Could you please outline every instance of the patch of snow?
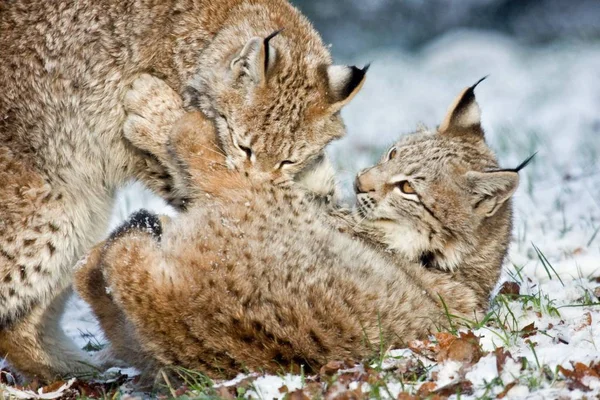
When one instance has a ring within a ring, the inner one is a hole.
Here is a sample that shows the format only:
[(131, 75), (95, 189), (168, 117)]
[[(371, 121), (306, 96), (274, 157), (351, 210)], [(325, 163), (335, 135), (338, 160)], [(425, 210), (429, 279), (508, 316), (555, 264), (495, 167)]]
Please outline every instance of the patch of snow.
[(460, 370), (463, 365), (462, 363), (455, 361), (447, 361), (439, 365), (437, 383), (437, 387), (442, 387), (448, 385), (457, 381), (459, 377)]
[(287, 374), (283, 377), (273, 376), (268, 375), (257, 378), (253, 383), (252, 389), (245, 393), (245, 397), (248, 398), (271, 399), (281, 399), (288, 393), (282, 393), (278, 390), (283, 386), (287, 386), (288, 392), (292, 392), (302, 387), (302, 380), (300, 376)]
[(496, 359), (492, 354), (482, 357), (478, 363), (472, 367), (470, 371), (466, 373), (466, 378), (472, 382), (475, 387), (479, 387), (483, 386), (491, 381), (498, 376), (498, 373), (496, 365)]

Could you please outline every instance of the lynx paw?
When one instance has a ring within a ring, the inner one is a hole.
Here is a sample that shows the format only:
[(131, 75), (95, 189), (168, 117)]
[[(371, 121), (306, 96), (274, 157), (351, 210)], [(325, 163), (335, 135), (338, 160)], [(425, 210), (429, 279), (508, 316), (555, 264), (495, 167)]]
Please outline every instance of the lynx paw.
[(124, 125), (124, 136), (140, 149), (159, 155), (164, 152), (172, 126), (184, 113), (182, 98), (162, 80), (148, 74), (144, 74), (134, 81), (131, 89), (127, 92), (124, 102), (125, 109), (128, 115)]

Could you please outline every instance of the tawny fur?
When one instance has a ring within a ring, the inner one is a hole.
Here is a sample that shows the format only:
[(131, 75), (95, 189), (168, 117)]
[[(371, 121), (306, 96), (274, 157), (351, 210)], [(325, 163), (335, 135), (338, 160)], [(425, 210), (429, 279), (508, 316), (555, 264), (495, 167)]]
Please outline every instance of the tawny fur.
[[(198, 370), (214, 377), (232, 377), (241, 370), (281, 371), (300, 364), (313, 371), (331, 359), (364, 359), (385, 346), (401, 346), (448, 324), (448, 315), (474, 319), (484, 310), (493, 283), (497, 279), (506, 250), (506, 242), (493, 237), (482, 237), (477, 246), (498, 249), (498, 254), (476, 260), (483, 265), (468, 265), (473, 260), (460, 251), (455, 268), (461, 279), (436, 268), (444, 265), (424, 265), (394, 252), (395, 243), (379, 239), (391, 229), (379, 229), (374, 216), (361, 221), (367, 212), (362, 205), (355, 220), (334, 212), (299, 187), (274, 187), (266, 177), (251, 176), (225, 168), (223, 156), (214, 142), (206, 140), (210, 126), (199, 113), (187, 115), (176, 125), (167, 143), (168, 151), (189, 188), (194, 204), (173, 221), (163, 220), (158, 241), (152, 225), (142, 227), (127, 223), (114, 238), (97, 245), (76, 271), (76, 288), (96, 312), (117, 355), (151, 376), (159, 366), (180, 366)], [(477, 126), (455, 124), (441, 132), (412, 134), (398, 144), (398, 155), (420, 141), (433, 151), (456, 151), (455, 159), (440, 162), (432, 157), (421, 158), (420, 167), (426, 179), (436, 182), (440, 170), (455, 174), (454, 178), (497, 166)], [(511, 184), (479, 201), (479, 185), (440, 194), (423, 186), (417, 186), (435, 209), (443, 208), (449, 192), (456, 197), (452, 204), (471, 203), (472, 213), (492, 217), (501, 212), (501, 240), (510, 228), (510, 206), (507, 201), (519, 181), (513, 172)], [(383, 215), (410, 241), (421, 229), (414, 219), (422, 219), (423, 224), (434, 224), (418, 213)], [(385, 159), (375, 167), (394, 169), (394, 176), (407, 172), (403, 165)], [(476, 105), (473, 100), (448, 112), (457, 115)], [(130, 352), (129, 338), (137, 338), (142, 351)], [(496, 172), (489, 172), (490, 187), (495, 187)], [(360, 174), (358, 187), (365, 189), (365, 173)], [(439, 238), (431, 242), (431, 252), (438, 251)], [(485, 282), (470, 282), (479, 278), (485, 269)], [(471, 145), (480, 150), (475, 162)], [(483, 216), (477, 218), (480, 225), (488, 225)], [(120, 321), (115, 330), (115, 314)], [(374, 196), (377, 188), (367, 191)], [(380, 178), (387, 180), (383, 169)], [(453, 229), (431, 225), (437, 229)]]
[[(218, 135), (232, 167), (247, 162), (239, 146), (248, 146), (261, 155), (252, 170), (268, 171), (277, 182), (285, 182), (321, 157), (325, 145), (345, 132), (338, 111), (357, 92), (364, 78), (363, 71), (345, 67), (332, 76), (330, 55), (309, 22), (284, 0), (164, 0), (87, 0), (77, 1), (15, 0), (0, 3), (0, 164), (0, 357), (6, 357), (21, 373), (46, 379), (95, 371), (89, 358), (65, 339), (58, 326), (65, 292), (69, 290), (72, 264), (105, 233), (115, 191), (130, 179), (139, 179), (177, 206), (183, 200), (172, 192), (172, 179), (155, 157), (133, 146), (121, 136), (125, 119), (124, 96), (133, 81), (146, 71), (165, 79), (171, 87), (188, 99), (187, 106), (201, 108), (219, 128)], [(293, 156), (294, 165), (274, 170), (274, 165)], [(267, 44), (262, 40), (280, 27), (286, 29)], [(268, 70), (256, 69), (265, 64)]]
[[(479, 312), (487, 309), (490, 293), (499, 279), (502, 263), (507, 254), (512, 228), (512, 207), (510, 198), (519, 185), (519, 177), (517, 171), (499, 169), (496, 157), (485, 141), (480, 119), (480, 112), (474, 96), (475, 85), (464, 90), (449, 109), (445, 120), (436, 131), (423, 130), (415, 134), (403, 137), (383, 156), (378, 164), (359, 173), (356, 179), (357, 207), (355, 231), (362, 237), (381, 246), (397, 258), (422, 263), (427, 269), (426, 277), (433, 280), (433, 286), (458, 284), (464, 290), (473, 294)], [(402, 183), (408, 183), (415, 193), (402, 193)]]

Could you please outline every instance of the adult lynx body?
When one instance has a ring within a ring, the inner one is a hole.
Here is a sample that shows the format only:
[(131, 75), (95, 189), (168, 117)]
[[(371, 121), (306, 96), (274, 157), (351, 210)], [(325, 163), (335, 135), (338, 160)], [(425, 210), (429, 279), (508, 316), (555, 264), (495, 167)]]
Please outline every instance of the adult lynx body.
[[(172, 178), (155, 157), (132, 146), (122, 135), (125, 114), (123, 103), (126, 91), (141, 73), (150, 72), (161, 77), (188, 100), (188, 106), (200, 108), (215, 124), (230, 167), (247, 166), (248, 171), (268, 174), (274, 183), (286, 184), (300, 172), (323, 164), (322, 150), (327, 143), (345, 133), (338, 111), (359, 90), (365, 72), (351, 67), (332, 67), (329, 53), (308, 21), (284, 0), (227, 0), (217, 1), (185, 0), (87, 0), (75, 1), (18, 0), (0, 2), (0, 243), (0, 358), (5, 356), (20, 372), (49, 379), (59, 375), (91, 372), (90, 360), (65, 338), (57, 323), (70, 288), (72, 263), (92, 244), (104, 235), (115, 191), (129, 179), (139, 179), (177, 206), (182, 201), (173, 191)], [(278, 36), (270, 34), (285, 27)]]

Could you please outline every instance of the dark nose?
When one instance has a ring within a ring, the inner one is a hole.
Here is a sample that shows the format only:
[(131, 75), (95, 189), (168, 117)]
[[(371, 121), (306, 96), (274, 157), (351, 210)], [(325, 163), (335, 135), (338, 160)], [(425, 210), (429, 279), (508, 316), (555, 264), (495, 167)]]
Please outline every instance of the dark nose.
[(372, 174), (372, 169), (367, 169), (358, 174), (355, 180), (354, 185), (355, 192), (358, 194), (361, 194), (375, 191), (375, 183), (372, 178), (373, 172)]

